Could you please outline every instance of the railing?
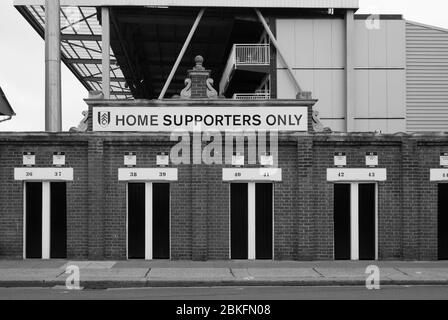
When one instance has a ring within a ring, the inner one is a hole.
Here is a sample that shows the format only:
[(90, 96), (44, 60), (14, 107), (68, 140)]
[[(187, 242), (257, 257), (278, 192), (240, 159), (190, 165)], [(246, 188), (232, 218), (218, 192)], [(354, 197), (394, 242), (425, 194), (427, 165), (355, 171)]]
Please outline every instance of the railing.
[(235, 44), (234, 46), (235, 50), (236, 62), (237, 65), (270, 65), (270, 46), (266, 44)]
[(266, 44), (234, 44), (233, 46), (221, 79), (219, 88), (220, 90), (220, 94), (224, 94), (224, 92), (229, 82), (232, 71), (240, 66), (263, 66), (270, 65), (270, 45)]
[(272, 97), (271, 96), (269, 91), (258, 91), (254, 93), (240, 93), (234, 94), (233, 99), (236, 100), (268, 100)]

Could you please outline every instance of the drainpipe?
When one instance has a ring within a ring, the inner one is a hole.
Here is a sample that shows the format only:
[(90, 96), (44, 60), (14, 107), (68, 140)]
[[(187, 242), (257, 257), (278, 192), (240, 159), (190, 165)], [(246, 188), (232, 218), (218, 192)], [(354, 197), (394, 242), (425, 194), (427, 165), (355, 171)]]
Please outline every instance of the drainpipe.
[(45, 42), (45, 130), (48, 132), (62, 132), (62, 127), (61, 82), (61, 70), (60, 29), (60, 0), (46, 0), (45, 3), (46, 7)]

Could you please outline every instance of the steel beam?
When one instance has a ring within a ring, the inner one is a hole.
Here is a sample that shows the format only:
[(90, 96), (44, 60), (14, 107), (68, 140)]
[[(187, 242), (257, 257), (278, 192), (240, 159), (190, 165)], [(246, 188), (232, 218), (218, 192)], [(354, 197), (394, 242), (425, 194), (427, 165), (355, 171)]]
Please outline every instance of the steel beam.
[(101, 13), (102, 19), (102, 87), (104, 99), (110, 99), (110, 81), (111, 83), (110, 74), (110, 63), (111, 65), (110, 56), (110, 17), (109, 8), (104, 7), (101, 9), (102, 15)]
[[(72, 64), (77, 64), (94, 65), (96, 64), (101, 65), (102, 63), (102, 59), (78, 59), (74, 58), (76, 59), (66, 59), (66, 62)], [(117, 63), (118, 62), (114, 59), (111, 59), (110, 61), (111, 65), (116, 65)]]
[(62, 40), (69, 41), (100, 41), (102, 40), (102, 36), (98, 35), (78, 34), (61, 34)]
[(202, 18), (205, 11), (205, 9), (201, 9), (201, 10), (198, 15), (195, 22), (192, 27), (188, 36), (182, 48), (176, 61), (166, 82), (160, 94), (159, 99), (159, 100), (163, 99), (175, 74), (180, 63), (187, 49), (196, 30)]
[[(103, 80), (103, 78), (101, 77), (90, 76), (82, 78), (84, 81), (93, 82), (102, 82)], [(110, 79), (109, 77), (110, 82), (125, 82), (126, 80), (126, 78), (122, 77), (111, 77)]]
[(261, 13), (259, 9), (255, 9), (255, 11), (260, 21), (264, 27), (272, 43), (275, 47), (283, 63), (288, 70), (297, 91), (297, 97), (302, 91), (302, 90), (291, 68), (282, 52), (282, 51), (275, 37), (267, 23), (265, 19)]
[(355, 103), (356, 95), (355, 90), (356, 90), (355, 67), (355, 31), (354, 10), (347, 10), (345, 19), (346, 25), (346, 116), (346, 132), (351, 132), (355, 131), (355, 110), (356, 106)]
[(58, 132), (62, 131), (62, 110), (61, 87), (61, 55), (60, 46), (61, 42), (60, 35), (60, 0), (45, 0), (46, 8), (45, 12), (46, 16), (45, 35), (45, 112), (45, 130), (48, 132)]

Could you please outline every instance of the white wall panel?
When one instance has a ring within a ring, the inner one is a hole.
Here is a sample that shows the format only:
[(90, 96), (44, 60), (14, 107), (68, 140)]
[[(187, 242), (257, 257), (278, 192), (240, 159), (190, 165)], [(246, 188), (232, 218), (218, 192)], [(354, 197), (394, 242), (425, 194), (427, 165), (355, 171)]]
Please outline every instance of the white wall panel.
[(356, 70), (356, 118), (404, 118), (406, 113), (405, 102), (405, 70), (372, 70)]
[[(288, 62), (292, 67), (295, 63), (296, 57), (295, 51), (296, 53), (295, 32), (295, 27), (294, 23), (290, 23), (291, 20), (279, 20), (276, 26), (277, 30), (276, 30), (278, 42), (283, 54)], [(282, 64), (280, 57), (277, 60), (277, 68), (282, 68), (286, 67)]]
[(406, 120), (392, 119), (387, 120), (381, 119), (379, 120), (371, 119), (368, 120), (356, 120), (355, 125), (356, 131), (361, 132), (371, 132), (380, 131), (383, 133), (389, 133), (406, 132)]
[(355, 20), (356, 32), (356, 68), (405, 68), (405, 22), (402, 20), (380, 20), (379, 29), (371, 29), (367, 28), (365, 20)]
[[(356, 105), (355, 118), (358, 118), (356, 128), (360, 131), (374, 131), (378, 130), (388, 133), (404, 131), (406, 110), (405, 35), (405, 24), (403, 20), (381, 20), (379, 30), (372, 30), (368, 29), (364, 20), (355, 20), (356, 36), (355, 54), (356, 78)], [(345, 24), (343, 20), (321, 19), (302, 19), (298, 20), (277, 20), (277, 36), (285, 55), (289, 57), (295, 76), (304, 90), (312, 92), (314, 98), (319, 100), (315, 108), (319, 112), (324, 124), (336, 131), (344, 129), (346, 97), (345, 88)], [(294, 99), (295, 95), (295, 90), (286, 70), (278, 70), (278, 97)], [(283, 67), (278, 63), (278, 69)]]
[(391, 67), (406, 68), (406, 24), (404, 20), (388, 20), (387, 23), (388, 27), (387, 38), (387, 66)]
[(387, 93), (388, 88), (387, 79), (387, 71), (383, 70), (369, 70), (369, 112), (368, 117), (381, 118), (387, 117), (388, 104)]
[(388, 86), (387, 95), (388, 106), (387, 115), (390, 118), (406, 118), (406, 70), (389, 70), (387, 73), (387, 82)]
[[(316, 110), (319, 111), (321, 118), (345, 118), (345, 110), (344, 106), (345, 102), (344, 83), (344, 78), (345, 74), (343, 70), (294, 70), (294, 74), (304, 90), (313, 92), (313, 97), (319, 100), (315, 107)], [(294, 99), (294, 87), (287, 70), (278, 70), (278, 96), (285, 99)]]
[(355, 70), (356, 86), (356, 95), (355, 102), (356, 100), (355, 118), (368, 117), (369, 113), (369, 103), (370, 105), (369, 98), (370, 95), (369, 90), (370, 90), (369, 83), (369, 70)]
[[(298, 20), (288, 19), (277, 20), (277, 39), (292, 68), (343, 68), (345, 64), (344, 34), (345, 32), (343, 20), (319, 19), (302, 19)], [(278, 67), (283, 67), (280, 59), (277, 60)]]
[[(293, 41), (294, 45), (294, 60), (291, 60), (292, 68), (314, 68), (314, 41), (313, 20), (290, 20), (290, 23), (294, 23), (294, 37)], [(279, 39), (281, 36), (279, 33), (278, 35)]]

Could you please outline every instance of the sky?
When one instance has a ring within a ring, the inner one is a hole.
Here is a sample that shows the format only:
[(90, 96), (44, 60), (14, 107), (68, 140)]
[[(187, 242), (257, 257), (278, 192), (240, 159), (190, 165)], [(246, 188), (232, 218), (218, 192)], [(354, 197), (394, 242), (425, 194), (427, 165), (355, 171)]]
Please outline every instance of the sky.
[[(13, 6), (13, 0), (0, 0), (0, 84), (14, 110), (18, 115), (11, 120), (0, 124), (0, 131), (44, 131), (44, 105), (45, 101), (44, 86), (45, 81), (44, 66), (44, 42)], [(403, 14), (405, 19), (448, 29), (448, 0), (360, 0), (360, 9), (357, 13), (399, 14)], [(83, 100), (88, 94), (85, 89), (67, 68), (63, 64), (62, 69), (63, 130), (67, 131), (72, 127), (78, 125), (82, 118), (82, 112), (88, 108)]]

